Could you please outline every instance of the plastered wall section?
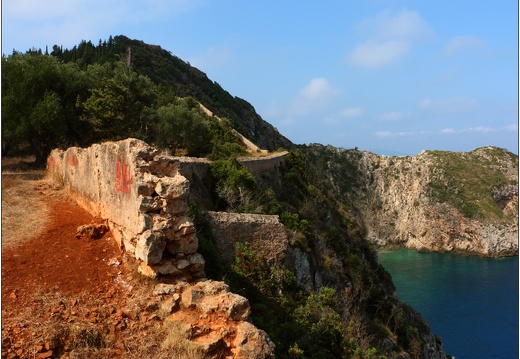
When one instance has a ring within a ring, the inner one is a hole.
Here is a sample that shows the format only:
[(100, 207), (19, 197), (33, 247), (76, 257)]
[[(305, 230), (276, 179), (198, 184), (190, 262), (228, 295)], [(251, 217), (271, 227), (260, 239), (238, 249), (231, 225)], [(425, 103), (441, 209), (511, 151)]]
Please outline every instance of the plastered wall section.
[(109, 223), (115, 238), (123, 248), (141, 262), (140, 272), (150, 277), (156, 277), (160, 275), (183, 276), (187, 279), (204, 277), (204, 261), (201, 255), (197, 253), (198, 243), (193, 222), (186, 215), (189, 192), (189, 181), (179, 173), (179, 160), (172, 157), (161, 156), (158, 151), (140, 140), (128, 139), (123, 141), (96, 144), (88, 148), (71, 147), (65, 151), (57, 149), (52, 151), (47, 163), (47, 170), (57, 181), (61, 182), (75, 200), (92, 214), (106, 219)]

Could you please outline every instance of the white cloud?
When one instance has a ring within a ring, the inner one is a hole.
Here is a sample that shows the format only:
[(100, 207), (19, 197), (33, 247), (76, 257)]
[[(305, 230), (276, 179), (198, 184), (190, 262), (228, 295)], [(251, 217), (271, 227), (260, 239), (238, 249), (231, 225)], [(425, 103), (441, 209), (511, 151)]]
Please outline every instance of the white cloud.
[(387, 10), (381, 12), (375, 16), (362, 21), (360, 25), (361, 29), (365, 28), (367, 32), (371, 33), (371, 37), (374, 37), (382, 39), (401, 39), (416, 40), (428, 38), (433, 32), (421, 16), (418, 11), (410, 10), (403, 10), (397, 13)]
[(384, 113), (381, 117), (382, 120), (387, 121), (397, 121), (402, 120), (409, 116), (409, 114), (399, 111), (394, 111), (392, 112)]
[(479, 50), (483, 48), (484, 44), (483, 40), (475, 36), (459, 36), (453, 38), (445, 45), (443, 49), (443, 53), (448, 56), (452, 56), (463, 51), (474, 50)]
[(372, 69), (379, 68), (397, 61), (398, 60), (410, 52), (410, 46), (409, 42), (401, 40), (375, 41), (373, 40), (368, 40), (368, 41), (355, 47), (352, 52), (348, 56), (348, 60), (353, 64)]
[(322, 77), (318, 77), (312, 79), (305, 87), (298, 92), (289, 105), (287, 111), (292, 116), (298, 116), (305, 115), (323, 109), (333, 102), (341, 92), (340, 88), (333, 87), (328, 81), (328, 80)]
[(466, 97), (453, 97), (455, 98), (441, 99), (436, 99), (426, 98), (419, 102), (418, 107), (423, 110), (446, 114), (451, 113), (463, 113), (475, 111), (478, 106), (478, 100)]
[(202, 54), (197, 55), (189, 58), (187, 60), (191, 65), (204, 71), (209, 70), (207, 69), (218, 67), (227, 63), (233, 58), (233, 52), (228, 48), (224, 46), (220, 47), (212, 47), (208, 49)]
[(45, 2), (40, 0), (15, 0), (7, 2), (2, 2), (2, 26), (4, 42), (15, 45), (18, 51), (25, 51), (29, 40), (31, 46), (52, 45), (57, 42), (67, 47), (77, 44), (81, 40), (96, 40), (111, 33), (118, 25), (133, 25), (163, 20), (194, 9), (200, 4), (202, 0), (146, 0), (137, 2), (120, 0), (58, 0)]
[(498, 129), (484, 126), (477, 126), (479, 127), (475, 127), (464, 129), (463, 132), (469, 132), (486, 133), (498, 131)]
[(374, 134), (378, 137), (383, 137), (381, 138), (388, 137), (392, 137), (393, 135), (393, 133), (389, 131), (379, 131)]
[(368, 33), (367, 40), (362, 43), (357, 45), (347, 56), (347, 61), (353, 64), (372, 69), (380, 68), (393, 63), (397, 61), (410, 53), (414, 42), (428, 38), (432, 32), (429, 27), (417, 11), (404, 10), (395, 14), (389, 11), (385, 11), (371, 18), (365, 19), (358, 27), (364, 32)]
[(341, 93), (341, 89), (330, 84), (326, 78), (321, 77), (317, 77), (310, 80), (308, 84), (303, 87), (292, 99), (285, 101), (273, 101), (268, 105), (264, 114), (266, 118), (279, 119), (291, 119), (283, 123), (287, 125), (294, 124), (298, 117), (308, 115), (327, 108), (336, 101)]
[(342, 118), (348, 118), (357, 117), (361, 115), (364, 111), (365, 110), (361, 107), (355, 107), (353, 108), (347, 108), (341, 111), (340, 116)]
[(440, 130), (434, 131), (427, 131), (425, 130), (413, 132), (403, 131), (394, 131), (396, 132), (388, 131), (379, 131), (375, 132), (375, 136), (382, 138), (412, 136), (440, 135), (468, 134), (469, 133), (480, 133), (505, 132), (509, 132), (518, 131), (518, 125), (512, 124), (504, 127), (496, 127), (482, 126), (463, 128), (459, 129), (451, 128), (445, 128)]

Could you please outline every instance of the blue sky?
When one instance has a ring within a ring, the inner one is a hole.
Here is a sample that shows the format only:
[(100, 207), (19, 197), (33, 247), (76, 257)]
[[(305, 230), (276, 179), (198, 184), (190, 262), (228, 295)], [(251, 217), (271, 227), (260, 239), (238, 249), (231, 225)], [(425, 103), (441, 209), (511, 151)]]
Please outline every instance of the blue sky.
[(425, 149), (464, 151), (487, 145), (504, 147), (518, 154), (518, 2), (510, 0), (488, 1), (458, 1), (378, 0), (350, 1), (338, 0), (318, 1), (160, 0), (131, 1), (127, 0), (2, 0), (2, 53), (10, 54), (13, 49), (24, 52), (30, 48), (50, 48), (55, 44), (70, 48), (83, 40), (96, 41), (120, 34), (162, 47), (198, 68), (232, 94), (250, 102), (261, 116), (292, 141), (299, 144), (319, 143), (392, 155), (414, 155)]

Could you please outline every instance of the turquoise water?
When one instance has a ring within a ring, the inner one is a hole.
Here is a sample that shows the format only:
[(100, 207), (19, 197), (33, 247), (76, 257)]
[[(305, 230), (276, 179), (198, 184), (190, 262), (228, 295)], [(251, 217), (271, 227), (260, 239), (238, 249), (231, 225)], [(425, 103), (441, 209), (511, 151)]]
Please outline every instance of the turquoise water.
[(397, 290), (398, 297), (419, 311), (430, 326), (434, 334), (441, 336), (446, 353), (453, 355), (458, 359), (518, 358), (519, 319), (519, 295), (518, 257), (495, 259), (450, 254), (422, 253), (406, 250), (379, 251), (380, 261), (392, 277)]

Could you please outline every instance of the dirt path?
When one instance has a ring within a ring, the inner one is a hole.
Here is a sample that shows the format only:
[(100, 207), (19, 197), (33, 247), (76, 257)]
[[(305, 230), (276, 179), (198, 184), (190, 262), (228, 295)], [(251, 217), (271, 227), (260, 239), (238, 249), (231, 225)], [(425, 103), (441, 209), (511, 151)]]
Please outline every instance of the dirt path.
[(100, 222), (69, 199), (46, 179), (36, 179), (38, 175), (20, 176), (3, 175), (3, 191), (11, 191), (10, 196), (2, 196), (2, 208), (9, 214), (2, 217), (2, 239), (7, 238), (7, 243), (2, 243), (2, 339), (1, 358), (131, 358), (150, 357), (153, 352), (167, 358), (168, 352), (160, 349), (166, 332), (162, 328), (162, 318), (157, 316), (157, 307), (150, 308), (148, 295), (154, 285), (136, 276), (136, 264), (122, 254), (110, 232), (99, 239), (76, 238), (77, 228), (81, 225)]
[[(2, 358), (27, 358), (55, 356), (60, 352), (64, 352), (63, 348), (56, 350), (60, 345), (59, 338), (54, 338), (54, 328), (59, 328), (60, 324), (75, 321), (69, 309), (75, 305), (78, 314), (82, 311), (80, 307), (80, 299), (90, 308), (123, 299), (127, 295), (116, 280), (121, 280), (124, 269), (121, 265), (122, 256), (114, 240), (110, 238), (110, 232), (98, 240), (86, 238), (76, 239), (75, 234), (78, 226), (100, 220), (93, 217), (58, 192), (44, 180), (29, 180), (19, 177), (17, 186), (12, 187), (28, 192), (24, 206), (18, 206), (19, 213), (3, 219), (3, 236), (12, 240), (2, 247)], [(30, 240), (9, 232), (19, 228)], [(16, 207), (16, 203), (5, 203), (3, 198), (3, 207), (11, 205)], [(39, 219), (32, 222), (24, 222), (33, 217)], [(18, 239), (19, 243), (14, 243), (12, 238)], [(42, 223), (46, 224), (44, 228), (40, 227)], [(91, 318), (85, 318), (90, 323)]]

